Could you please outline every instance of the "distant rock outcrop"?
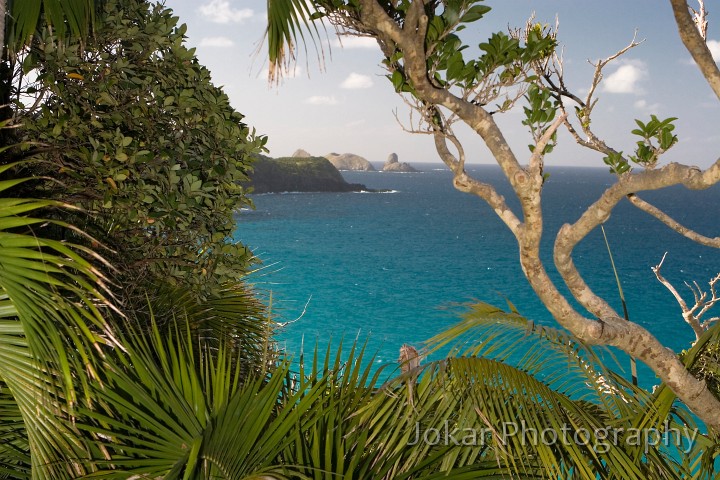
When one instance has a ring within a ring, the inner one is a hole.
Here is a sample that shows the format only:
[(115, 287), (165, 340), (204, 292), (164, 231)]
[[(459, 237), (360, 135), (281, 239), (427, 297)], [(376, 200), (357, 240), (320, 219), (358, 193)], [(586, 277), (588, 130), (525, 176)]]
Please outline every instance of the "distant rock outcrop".
[(275, 159), (258, 155), (253, 164), (253, 171), (250, 175), (250, 185), (253, 189), (253, 193), (306, 192), (340, 192), (363, 191), (368, 189), (363, 185), (347, 183), (337, 169), (325, 157), (288, 157)]
[(397, 153), (391, 153), (388, 158), (383, 167), (383, 172), (415, 172), (418, 171), (406, 162), (399, 162)]
[(297, 149), (291, 156), (291, 157), (298, 158), (307, 158), (312, 157), (312, 155), (306, 151), (302, 149)]
[(339, 170), (368, 171), (375, 171), (375, 169), (371, 163), (363, 157), (350, 153), (340, 154), (332, 152), (324, 156), (326, 158)]

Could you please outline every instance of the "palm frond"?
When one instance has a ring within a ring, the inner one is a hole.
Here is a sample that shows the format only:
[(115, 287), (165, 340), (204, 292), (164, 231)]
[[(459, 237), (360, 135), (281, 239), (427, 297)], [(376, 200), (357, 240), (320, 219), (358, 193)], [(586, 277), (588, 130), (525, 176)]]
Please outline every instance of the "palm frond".
[[(86, 394), (84, 376), (75, 373), (85, 371), (91, 378), (97, 365), (93, 352), (99, 344), (112, 342), (112, 336), (99, 310), (109, 304), (103, 292), (103, 277), (85, 257), (98, 258), (84, 248), (70, 244), (44, 239), (41, 233), (46, 221), (27, 215), (34, 211), (52, 206), (63, 208), (58, 202), (2, 198), (0, 212), (0, 302), (2, 315), (0, 333), (0, 376), (7, 386), (22, 416), (32, 461), (34, 475), (38, 478), (55, 478), (71, 473), (76, 475), (84, 472), (74, 464), (74, 459), (88, 456), (93, 448), (76, 434), (70, 421), (78, 393)], [(0, 194), (19, 183), (15, 180), (0, 182)], [(17, 165), (0, 165), (0, 175)], [(61, 227), (70, 227), (60, 222), (54, 222)]]
[[(20, 408), (17, 401), (4, 381), (0, 381), (0, 479), (12, 474), (16, 478), (31, 478), (31, 460), (27, 432)], [(0, 295), (0, 348), (14, 344), (17, 350), (26, 350), (26, 343), (22, 341), (23, 334), (21, 325), (16, 318), (16, 310), (6, 295)], [(18, 337), (21, 341), (17, 342)]]
[[(445, 360), (434, 362), (389, 382), (362, 412), (361, 428), (369, 430), (367, 443), (382, 449), (382, 456), (397, 459), (384, 478), (413, 478), (424, 465), (436, 473), (442, 472), (453, 477), (456, 469), (461, 472), (476, 468), (484, 475), (516, 475), (522, 478), (595, 478), (597, 474), (604, 478), (680, 478), (681, 467), (671, 462), (661, 464), (633, 458), (632, 442), (625, 441), (623, 430), (617, 430), (619, 442), (607, 441), (605, 435), (615, 419), (599, 405), (591, 405), (558, 392), (528, 373), (497, 361), (481, 357), (452, 357)], [(659, 472), (663, 477), (653, 476)]]
[(165, 328), (174, 325), (179, 318), (187, 321), (195, 350), (199, 348), (208, 348), (212, 351), (222, 344), (232, 346), (233, 354), (242, 359), (239, 365), (242, 375), (246, 377), (258, 373), (270, 362), (274, 361), (278, 354), (273, 336), (276, 326), (268, 309), (261, 301), (252, 287), (241, 279), (235, 283), (226, 285), (210, 298), (198, 298), (197, 292), (178, 286), (159, 287), (157, 292), (148, 292), (146, 309), (133, 308), (133, 314), (148, 325), (154, 320), (161, 332), (165, 333)]
[(269, 79), (271, 83), (278, 80), (282, 75), (282, 70), (290, 67), (296, 59), (295, 52), (298, 44), (306, 45), (305, 33), (307, 32), (320, 58), (322, 53), (322, 46), (318, 50), (317, 38), (321, 35), (316, 22), (321, 18), (312, 8), (311, 3), (304, 0), (267, 0), (267, 21), (268, 25), (265, 34), (268, 45), (269, 67)]
[(306, 379), (312, 387), (324, 387), (324, 393), (304, 415), (312, 417), (308, 429), (295, 431), (292, 445), (282, 455), (285, 463), (303, 466), (298, 468), (306, 477), (314, 479), (337, 478), (352, 479), (381, 478), (386, 459), (379, 457), (378, 452), (367, 448), (368, 430), (360, 428), (360, 417), (355, 413), (370, 402), (375, 392), (373, 387), (382, 374), (382, 368), (373, 372), (373, 356), (367, 358), (366, 351), (367, 344), (352, 343), (348, 351), (344, 350), (344, 345), (341, 341), (334, 352), (330, 344), (323, 350), (316, 346), (308, 363), (300, 361), (298, 378)]
[(8, 9), (10, 13), (8, 27), (9, 36), (5, 39), (11, 51), (16, 52), (26, 45), (35, 33), (42, 20), (54, 30), (61, 39), (69, 35), (80, 37), (87, 35), (95, 21), (95, 5), (100, 2), (93, 0), (10, 0)]
[(82, 410), (85, 420), (78, 422), (79, 428), (97, 437), (110, 456), (97, 474), (106, 477), (126, 478), (133, 475), (163, 476), (167, 478), (212, 478), (222, 473), (223, 478), (249, 478), (263, 474), (284, 478), (297, 471), (279, 461), (280, 452), (287, 448), (297, 434), (315, 420), (313, 415), (307, 413), (325, 391), (326, 385), (301, 382), (293, 389), (287, 361), (283, 362), (266, 376), (242, 378), (236, 364), (238, 357), (231, 355), (233, 349), (229, 341), (219, 343), (211, 353), (210, 348), (195, 350), (187, 321), (176, 323), (170, 332), (162, 334), (155, 323), (150, 330), (141, 325), (128, 324), (121, 335), (125, 349), (108, 352), (100, 381), (94, 384), (93, 403)]
[[(522, 316), (515, 310), (508, 312), (489, 304), (480, 302), (470, 306), (469, 310), (462, 316), (462, 321), (425, 342), (430, 353), (449, 349), (448, 356), (480, 356), (509, 364), (536, 377), (555, 390), (570, 395), (575, 399), (595, 403), (604, 403), (606, 408), (617, 412), (627, 404), (626, 397), (633, 394), (634, 390), (627, 391), (627, 385), (618, 381), (596, 349), (588, 347), (566, 331), (538, 324)], [(611, 356), (606, 348), (601, 350), (607, 356)]]

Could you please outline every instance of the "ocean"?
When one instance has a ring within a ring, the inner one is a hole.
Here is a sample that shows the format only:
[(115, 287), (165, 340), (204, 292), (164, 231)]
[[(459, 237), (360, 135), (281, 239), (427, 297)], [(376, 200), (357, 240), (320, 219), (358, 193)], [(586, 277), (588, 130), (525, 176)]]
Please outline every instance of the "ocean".
[[(236, 239), (249, 246), (264, 264), (249, 280), (271, 300), (279, 322), (289, 322), (278, 335), (281, 346), (292, 356), (337, 342), (367, 341), (367, 351), (374, 354), (375, 366), (388, 365), (391, 372), (397, 361), (400, 345), (407, 343), (422, 348), (423, 342), (458, 321), (463, 304), (480, 300), (505, 308), (508, 298), (524, 316), (542, 324), (558, 326), (530, 288), (520, 269), (515, 239), (485, 203), (476, 197), (453, 190), (450, 173), (443, 165), (423, 164), (419, 173), (342, 172), (347, 181), (386, 191), (381, 193), (296, 193), (253, 195), (255, 209), (238, 213)], [(696, 282), (707, 290), (707, 282), (720, 271), (720, 251), (694, 244), (623, 200), (605, 226), (628, 305), (630, 319), (648, 328), (663, 344), (677, 352), (689, 346), (694, 337), (691, 328), (683, 322), (677, 302), (650, 270), (668, 253), (661, 272), (689, 302), (693, 296), (684, 283)], [(553, 278), (562, 283), (552, 263), (552, 243), (561, 224), (575, 221), (614, 179), (605, 169), (548, 167), (550, 176), (544, 188), (545, 229), (543, 255)], [(668, 212), (678, 221), (708, 236), (720, 236), (720, 187), (697, 192), (678, 187), (640, 195)], [(601, 231), (594, 231), (575, 250), (574, 261), (590, 286), (622, 313), (615, 279)], [(497, 166), (470, 166), (469, 173), (495, 185), (516, 211), (518, 206)], [(657, 382), (651, 371), (640, 368), (641, 385), (648, 388)]]

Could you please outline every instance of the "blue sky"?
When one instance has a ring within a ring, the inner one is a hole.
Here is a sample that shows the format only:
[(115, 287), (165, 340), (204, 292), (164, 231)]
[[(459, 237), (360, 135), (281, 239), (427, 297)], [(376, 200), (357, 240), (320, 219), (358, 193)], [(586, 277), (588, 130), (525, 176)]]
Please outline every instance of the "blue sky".
[[(266, 77), (266, 56), (262, 42), (266, 19), (266, 2), (262, 0), (166, 0), (187, 27), (188, 44), (197, 48), (197, 57), (212, 71), (214, 83), (223, 86), (234, 106), (258, 132), (267, 136), (271, 156), (287, 156), (300, 147), (315, 155), (351, 152), (380, 163), (393, 151), (403, 162), (439, 162), (430, 137), (405, 133), (394, 116), (407, 124), (409, 110), (384, 76), (379, 49), (374, 43), (353, 38), (344, 40), (342, 49), (336, 38), (329, 38), (330, 52), (325, 53), (325, 68), (320, 70), (312, 44), (300, 59), (293, 73), (279, 86), (269, 86)], [(661, 0), (606, 0), (602, 2), (585, 0), (498, 0), (485, 2), (494, 9), (466, 35), (466, 43), (476, 46), (492, 32), (522, 26), (534, 11), (538, 22), (553, 24), (559, 18), (559, 40), (564, 47), (565, 73), (569, 88), (585, 93), (592, 79), (593, 67), (588, 63), (609, 56), (630, 42), (635, 31), (644, 42), (607, 68), (593, 122), (596, 132), (617, 149), (630, 151), (635, 141), (629, 133), (635, 127), (634, 118), (649, 119), (650, 114), (679, 117), (677, 132), (680, 142), (663, 159), (707, 167), (720, 156), (720, 103), (700, 75), (678, 37), (669, 2)], [(561, 134), (559, 147), (545, 160), (550, 165), (602, 166), (601, 155), (577, 147), (569, 136)], [(520, 107), (498, 119), (518, 157), (527, 158), (529, 137), (522, 120)], [(711, 15), (707, 43), (720, 61), (720, 23), (720, 3), (706, 2)], [(493, 163), (479, 139), (469, 132), (461, 132), (470, 163)]]

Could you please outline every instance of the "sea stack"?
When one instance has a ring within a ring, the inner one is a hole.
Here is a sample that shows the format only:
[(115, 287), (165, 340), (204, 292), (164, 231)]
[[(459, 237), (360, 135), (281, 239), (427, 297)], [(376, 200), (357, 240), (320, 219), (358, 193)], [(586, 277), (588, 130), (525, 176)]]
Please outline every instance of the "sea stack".
[(383, 167), (383, 172), (415, 172), (418, 171), (406, 162), (399, 162), (397, 153), (391, 153), (388, 158)]

